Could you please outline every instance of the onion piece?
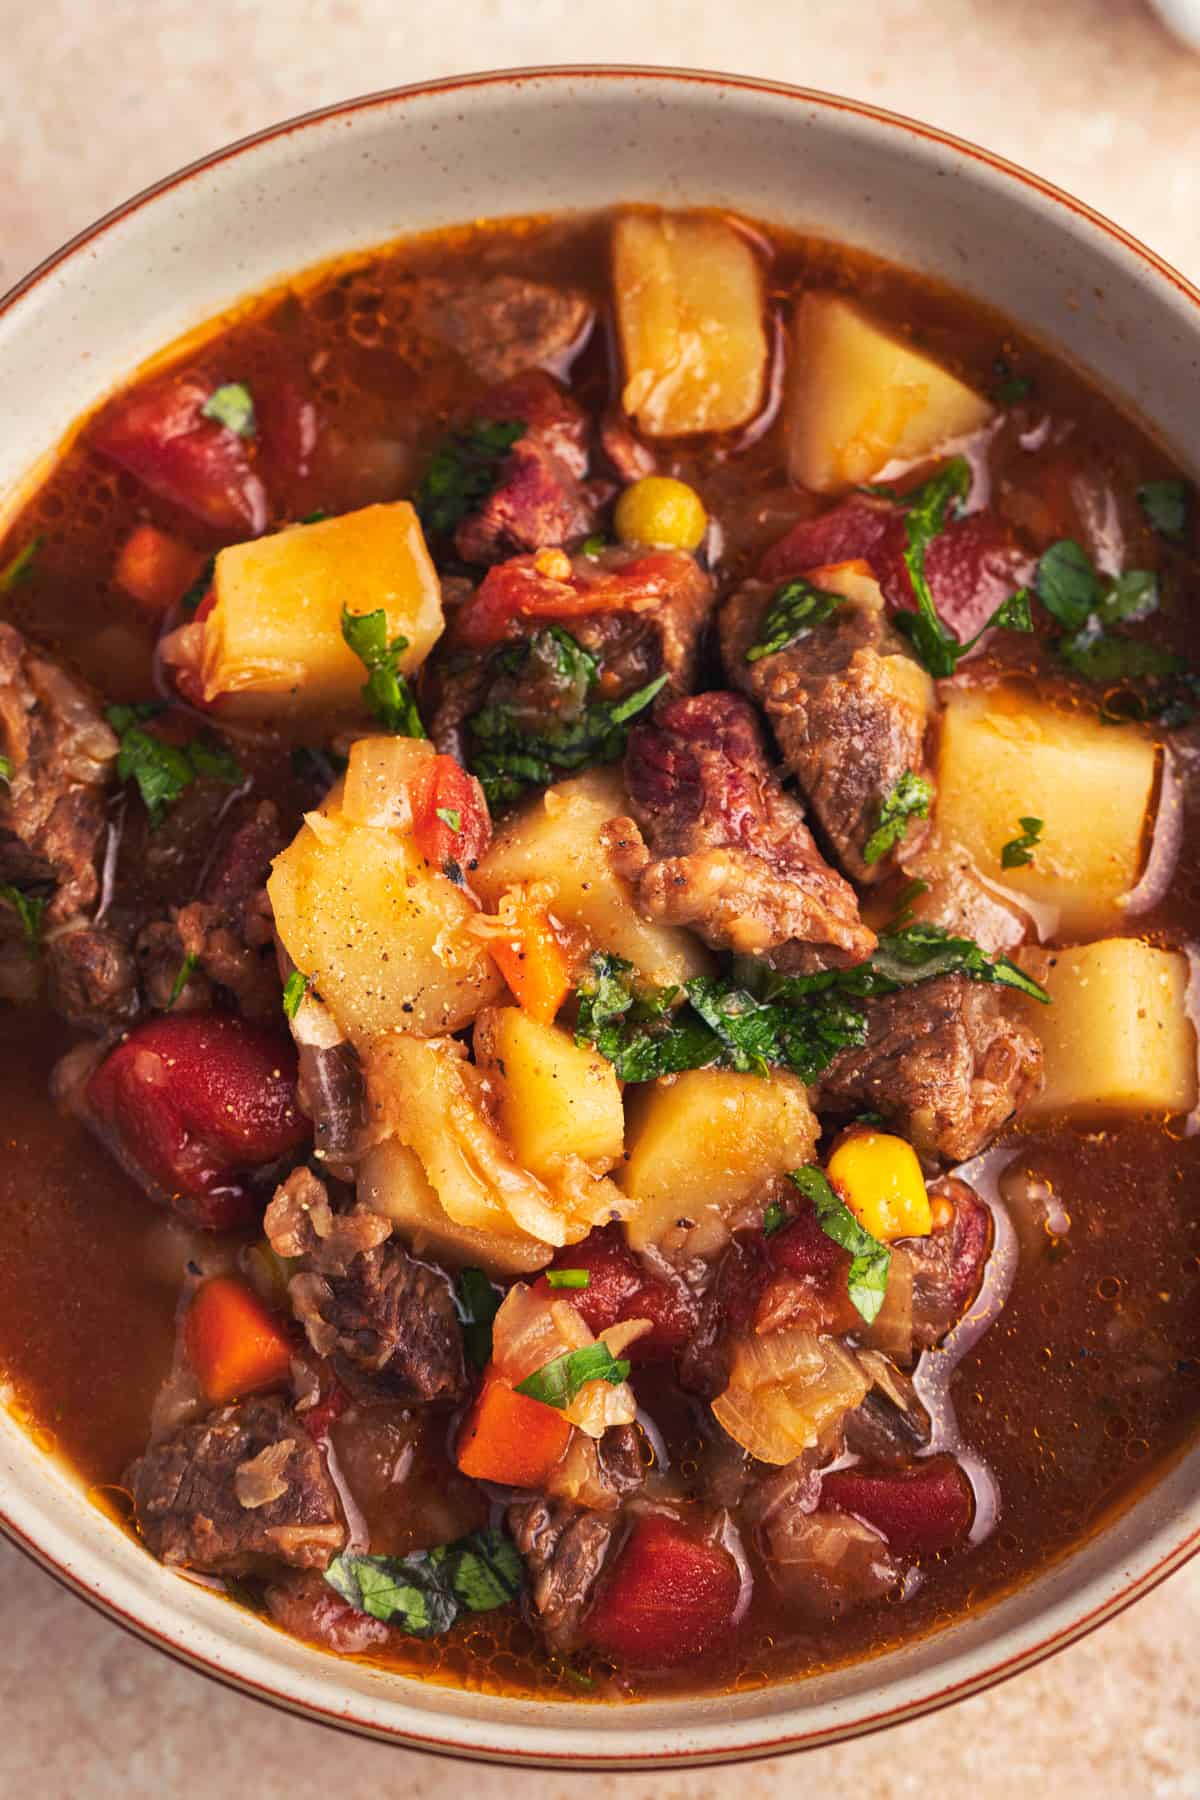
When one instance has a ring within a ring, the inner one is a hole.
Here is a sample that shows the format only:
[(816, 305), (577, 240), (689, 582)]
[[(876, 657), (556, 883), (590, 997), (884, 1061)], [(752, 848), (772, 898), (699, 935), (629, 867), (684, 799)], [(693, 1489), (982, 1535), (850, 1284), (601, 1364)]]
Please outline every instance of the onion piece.
[[(510, 1289), (493, 1322), (493, 1364), (514, 1388), (555, 1359), (589, 1346), (597, 1341), (575, 1306), (560, 1297), (540, 1294), (519, 1281)], [(585, 1382), (561, 1416), (594, 1439), (599, 1439), (610, 1426), (633, 1423), (638, 1409), (629, 1382), (613, 1383), (597, 1379)], [(629, 1321), (610, 1328), (600, 1338), (615, 1356), (614, 1343), (623, 1348), (651, 1327), (651, 1321)]]
[(790, 1462), (803, 1451), (826, 1441), (847, 1413), (860, 1404), (871, 1384), (853, 1355), (834, 1339), (798, 1328), (740, 1340), (733, 1352), (730, 1383), (712, 1405), (712, 1412), (727, 1434), (758, 1460), (779, 1466)]

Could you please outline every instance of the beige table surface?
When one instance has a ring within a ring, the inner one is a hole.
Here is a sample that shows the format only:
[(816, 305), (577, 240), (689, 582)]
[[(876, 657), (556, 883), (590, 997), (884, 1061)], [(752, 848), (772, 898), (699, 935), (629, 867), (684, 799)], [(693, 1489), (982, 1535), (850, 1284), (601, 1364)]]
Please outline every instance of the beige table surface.
[[(384, 85), (478, 68), (553, 61), (652, 61), (760, 73), (860, 96), (931, 120), (1011, 156), (1087, 198), (1200, 280), (1200, 60), (1180, 52), (1137, 0), (573, 0), (169, 0), (0, 0), (0, 287), (104, 209), (188, 159), (273, 120)], [(520, 1791), (532, 1800), (567, 1794), (760, 1798), (816, 1790), (824, 1800), (964, 1792), (979, 1800), (1086, 1791), (1089, 1799), (1200, 1796), (1200, 1723), (1195, 1694), (1200, 1634), (1200, 1567), (1194, 1565), (1097, 1635), (996, 1691), (887, 1735), (799, 1758), (675, 1777), (533, 1775), (471, 1768), (339, 1736), (264, 1709), (185, 1672), (98, 1617), (6, 1546), (0, 1544), (0, 1800), (164, 1796), (363, 1800), (379, 1791), (440, 1799), (469, 1789), (482, 1800)]]

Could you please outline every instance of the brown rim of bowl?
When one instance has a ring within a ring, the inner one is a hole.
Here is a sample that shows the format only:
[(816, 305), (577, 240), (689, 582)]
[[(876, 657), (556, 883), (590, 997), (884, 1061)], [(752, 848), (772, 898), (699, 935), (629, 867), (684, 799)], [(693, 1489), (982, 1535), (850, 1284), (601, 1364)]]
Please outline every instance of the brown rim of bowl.
[[(1102, 1602), (1044, 1638), (983, 1669), (912, 1700), (836, 1725), (712, 1749), (586, 1755), (537, 1748), (525, 1756), (504, 1746), (466, 1745), (417, 1731), (399, 1730), (316, 1705), (221, 1667), (203, 1654), (144, 1624), (77, 1573), (52, 1559), (0, 1506), (0, 1532), (69, 1590), (132, 1634), (224, 1686), (308, 1720), (361, 1736), (452, 1758), (525, 1766), (627, 1769), (670, 1766), (698, 1767), (752, 1760), (855, 1738), (924, 1716), (1006, 1680), (1083, 1637), (1125, 1609), (1200, 1552), (1200, 1527), (1190, 1532), (1153, 1565)], [(313, 110), (238, 139), (146, 187), (73, 236), (0, 297), (0, 318), (52, 273), (116, 225), (162, 195), (217, 166), (263, 144), (335, 118), (434, 94), (552, 80), (636, 80), (757, 92), (868, 120), (946, 149), (1028, 189), (1084, 221), (1123, 248), (1200, 309), (1200, 289), (1143, 242), (1087, 204), (1021, 166), (953, 134), (869, 103), (767, 79), (672, 67), (579, 64), (520, 67), (445, 78), (387, 89)]]

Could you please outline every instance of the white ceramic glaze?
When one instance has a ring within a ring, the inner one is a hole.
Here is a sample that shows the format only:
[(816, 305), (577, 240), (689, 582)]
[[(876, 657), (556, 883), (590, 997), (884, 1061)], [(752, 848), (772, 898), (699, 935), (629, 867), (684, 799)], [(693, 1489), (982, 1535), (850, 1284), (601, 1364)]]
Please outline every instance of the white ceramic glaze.
[[(1193, 437), (1200, 412), (1200, 294), (1147, 250), (1069, 198), (984, 152), (866, 106), (764, 83), (683, 72), (603, 69), (539, 71), (474, 77), (372, 98), (278, 128), (183, 172), (86, 232), (0, 304), (0, 509), (13, 504), (34, 466), (82, 412), (169, 340), (241, 297), (330, 255), (469, 218), (593, 206), (620, 200), (723, 204), (840, 239), (940, 275), (1013, 316), (1149, 420), (1187, 468), (1197, 465)], [(73, 1481), (0, 1410), (0, 1524), (49, 1568), (140, 1634), (219, 1678), (320, 1719), (401, 1742), (477, 1756), (585, 1766), (712, 1761), (828, 1741), (897, 1721), (974, 1691), (1078, 1636), (1175, 1567), (1200, 1545), (1200, 1448), (1177, 1465), (1113, 1526), (1041, 1578), (976, 1616), (890, 1656), (804, 1682), (716, 1698), (617, 1707), (511, 1701), (417, 1683), (321, 1655), (160, 1567), (88, 1503)]]

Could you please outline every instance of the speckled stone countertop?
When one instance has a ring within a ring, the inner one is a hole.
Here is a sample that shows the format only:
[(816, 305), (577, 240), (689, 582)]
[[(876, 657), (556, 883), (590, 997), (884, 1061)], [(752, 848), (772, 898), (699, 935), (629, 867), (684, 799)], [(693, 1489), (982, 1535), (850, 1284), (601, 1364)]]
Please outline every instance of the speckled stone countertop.
[[(1200, 280), (1200, 60), (1177, 48), (1140, 0), (751, 0), (725, 7), (699, 0), (458, 0), (453, 7), (412, 0), (229, 0), (0, 0), (0, 168), (0, 288), (107, 207), (194, 156), (274, 120), (380, 86), (492, 66), (598, 60), (704, 66), (772, 76), (862, 97), (935, 122), (1014, 158), (1087, 199)], [(0, 1543), (0, 1796), (95, 1800), (253, 1795), (256, 1800), (365, 1800), (383, 1790), (433, 1800), (470, 1790), (482, 1800), (509, 1794), (516, 1778), (530, 1800), (580, 1793), (579, 1777), (473, 1768), (342, 1737), (269, 1710), (206, 1682), (128, 1637)], [(882, 1736), (796, 1758), (686, 1775), (587, 1777), (587, 1793), (668, 1800), (761, 1800), (811, 1789), (827, 1800), (883, 1800), (933, 1791), (996, 1800), (1043, 1791), (1171, 1800), (1200, 1795), (1200, 1724), (1195, 1675), (1200, 1626), (1200, 1566), (1194, 1564), (1101, 1632), (995, 1691)]]

